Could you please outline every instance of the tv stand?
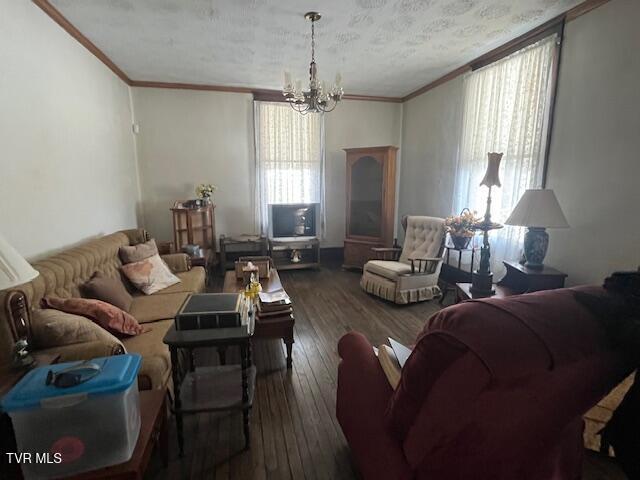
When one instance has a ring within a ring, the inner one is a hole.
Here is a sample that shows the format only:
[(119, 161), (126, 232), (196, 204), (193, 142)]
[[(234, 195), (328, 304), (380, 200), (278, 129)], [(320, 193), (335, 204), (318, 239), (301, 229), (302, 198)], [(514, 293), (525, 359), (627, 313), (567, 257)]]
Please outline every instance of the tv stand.
[[(320, 243), (317, 237), (280, 237), (269, 239), (269, 252), (275, 266), (279, 270), (315, 268), (320, 268)], [(295, 261), (296, 257), (299, 261)]]

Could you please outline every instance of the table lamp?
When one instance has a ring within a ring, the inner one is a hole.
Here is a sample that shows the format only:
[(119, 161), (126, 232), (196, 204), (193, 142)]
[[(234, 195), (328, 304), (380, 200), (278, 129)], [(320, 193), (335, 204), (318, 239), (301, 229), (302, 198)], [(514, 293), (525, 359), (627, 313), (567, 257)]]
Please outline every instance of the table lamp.
[(509, 225), (528, 227), (524, 240), (524, 256), (526, 261), (525, 266), (529, 268), (541, 270), (544, 266), (543, 261), (548, 250), (549, 237), (546, 228), (568, 228), (569, 225), (561, 209), (553, 190), (547, 189), (527, 189), (505, 223)]
[(472, 284), (470, 288), (471, 293), (478, 296), (489, 296), (495, 293), (493, 286), (493, 274), (490, 269), (490, 247), (488, 233), (490, 230), (502, 228), (502, 225), (491, 221), (491, 193), (494, 186), (500, 187), (501, 183), (499, 177), (499, 168), (503, 153), (494, 153), (488, 153), (488, 164), (486, 172), (480, 184), (489, 188), (488, 193), (486, 209), (484, 217), (481, 221), (475, 224), (474, 228), (483, 232), (483, 244), (481, 248), (481, 252), (479, 268), (472, 273)]
[[(40, 274), (6, 241), (2, 235), (0, 235), (0, 291), (9, 289), (22, 284), (29, 282)], [(21, 324), (16, 326), (18, 339), (14, 347), (14, 365), (17, 367), (27, 367), (33, 364), (34, 360), (29, 353), (28, 349), (29, 347), (26, 336), (26, 321), (20, 317), (19, 322)]]

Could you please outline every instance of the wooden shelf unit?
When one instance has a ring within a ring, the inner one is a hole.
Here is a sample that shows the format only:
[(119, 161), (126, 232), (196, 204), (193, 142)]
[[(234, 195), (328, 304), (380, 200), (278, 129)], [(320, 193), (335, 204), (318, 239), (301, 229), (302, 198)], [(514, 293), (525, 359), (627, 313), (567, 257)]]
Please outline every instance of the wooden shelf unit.
[(215, 205), (211, 204), (196, 208), (188, 208), (184, 206), (183, 202), (176, 202), (171, 209), (173, 217), (173, 225), (174, 239), (173, 244), (176, 252), (181, 252), (184, 245), (189, 244), (199, 245), (204, 251), (204, 257), (211, 267), (217, 263), (217, 258), (215, 222)]
[[(320, 242), (316, 237), (308, 238), (287, 237), (286, 238), (269, 239), (269, 253), (277, 269), (282, 270), (316, 268), (320, 268)], [(301, 258), (300, 262), (295, 263), (291, 261), (291, 255), (294, 250), (298, 251)]]

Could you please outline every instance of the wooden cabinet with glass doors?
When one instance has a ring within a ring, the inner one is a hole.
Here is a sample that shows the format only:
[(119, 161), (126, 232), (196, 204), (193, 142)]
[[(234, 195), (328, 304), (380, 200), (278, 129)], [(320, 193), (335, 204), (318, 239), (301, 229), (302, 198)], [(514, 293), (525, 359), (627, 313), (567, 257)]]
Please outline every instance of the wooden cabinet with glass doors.
[(352, 148), (346, 149), (346, 237), (344, 243), (344, 268), (362, 268), (367, 261), (373, 258), (372, 247), (391, 247), (393, 242), (395, 211), (396, 163), (397, 146), (382, 146), (380, 147)]

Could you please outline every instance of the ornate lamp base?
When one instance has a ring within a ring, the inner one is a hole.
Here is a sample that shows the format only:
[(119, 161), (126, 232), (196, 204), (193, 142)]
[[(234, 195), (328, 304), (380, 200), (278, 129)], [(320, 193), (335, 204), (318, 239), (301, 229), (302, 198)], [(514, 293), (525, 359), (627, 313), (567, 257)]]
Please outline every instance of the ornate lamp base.
[(470, 288), (470, 292), (475, 295), (480, 296), (490, 296), (495, 294), (495, 290), (493, 287), (493, 276), (492, 272), (483, 273), (478, 270), (472, 273), (472, 285)]
[(536, 269), (540, 270), (544, 268), (543, 262), (547, 252), (549, 240), (549, 236), (544, 228), (529, 227), (524, 238), (524, 254), (526, 261), (525, 266), (532, 269)]

